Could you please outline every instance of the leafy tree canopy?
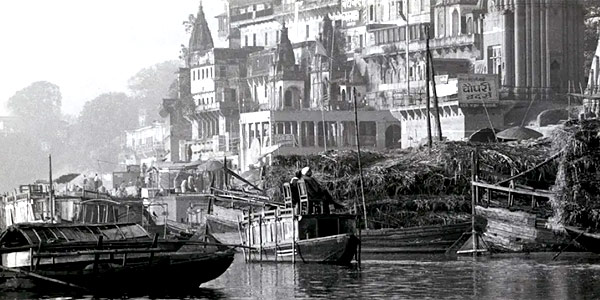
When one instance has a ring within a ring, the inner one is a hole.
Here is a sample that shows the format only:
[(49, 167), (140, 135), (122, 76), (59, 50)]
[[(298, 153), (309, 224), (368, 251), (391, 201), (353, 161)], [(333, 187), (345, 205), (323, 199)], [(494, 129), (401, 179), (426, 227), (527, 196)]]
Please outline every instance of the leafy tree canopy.
[[(128, 86), (133, 96), (137, 101), (140, 110), (145, 110), (150, 121), (153, 120), (160, 120), (160, 116), (158, 115), (159, 109), (163, 99), (169, 97), (169, 87), (176, 78), (179, 65), (178, 61), (166, 61), (141, 70), (129, 79)], [(134, 113), (137, 115), (137, 111)]]

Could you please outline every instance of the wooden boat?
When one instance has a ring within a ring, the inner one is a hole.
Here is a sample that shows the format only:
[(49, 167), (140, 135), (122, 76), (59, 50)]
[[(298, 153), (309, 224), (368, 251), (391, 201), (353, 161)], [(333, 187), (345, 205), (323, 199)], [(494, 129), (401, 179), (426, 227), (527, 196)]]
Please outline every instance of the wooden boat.
[(325, 214), (309, 212), (308, 198), (304, 181), (300, 180), (298, 183), (300, 195), (300, 202), (298, 207), (292, 209), (290, 186), (284, 183), (284, 206), (262, 211), (257, 213), (249, 212), (241, 223), (243, 244), (253, 249), (244, 252), (248, 261), (296, 262), (311, 263), (322, 263), (344, 265), (350, 264), (357, 252), (360, 241), (355, 234), (356, 230), (357, 216), (352, 214)]
[(558, 156), (554, 156), (539, 164), (533, 168), (493, 184), (485, 182), (479, 179), (477, 154), (475, 152), (473, 156), (472, 190), (473, 222), (477, 231), (482, 233), (482, 240), (495, 252), (526, 252), (557, 251), (569, 244), (569, 240), (563, 235), (557, 234), (551, 230), (549, 225), (553, 212), (550, 201), (554, 194), (551, 190), (539, 189), (516, 183), (516, 179), (542, 166)]
[(74, 225), (31, 223), (10, 225), (0, 236), (0, 251), (2, 258), (0, 276), (0, 284), (13, 285), (23, 281), (32, 281), (35, 287), (55, 287), (59, 286), (77, 288), (98, 292), (120, 292), (124, 291), (131, 292), (168, 288), (187, 289), (198, 288), (202, 283), (215, 279), (225, 272), (233, 261), (234, 253), (233, 248), (215, 241), (187, 240), (159, 240), (156, 234), (153, 239), (148, 232), (138, 224), (133, 223), (85, 225)]
[(595, 233), (587, 232), (580, 228), (569, 226), (565, 226), (564, 228), (571, 238), (583, 247), (589, 251), (596, 253), (600, 253), (600, 233)]
[(260, 262), (270, 261), (275, 262), (287, 262), (322, 263), (344, 265), (350, 264), (356, 254), (359, 240), (354, 233), (356, 220), (356, 215), (328, 214), (330, 215), (317, 214), (311, 215), (307, 214), (295, 215), (290, 207), (289, 209), (278, 209), (249, 214), (242, 223), (244, 245), (254, 248), (254, 250), (245, 251), (247, 261)]
[(361, 249), (363, 258), (373, 255), (383, 254), (388, 255), (411, 254), (425, 254), (444, 253), (465, 233), (471, 230), (471, 222), (456, 223), (458, 224), (425, 226), (404, 228), (382, 229), (375, 229), (365, 230), (361, 232)]

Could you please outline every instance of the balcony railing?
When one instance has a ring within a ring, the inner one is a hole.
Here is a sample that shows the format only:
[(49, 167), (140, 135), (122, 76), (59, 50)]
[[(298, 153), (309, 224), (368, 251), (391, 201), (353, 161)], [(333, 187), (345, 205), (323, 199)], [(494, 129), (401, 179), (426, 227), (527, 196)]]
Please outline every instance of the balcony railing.
[(231, 18), (231, 23), (244, 21), (248, 20), (252, 20), (254, 19), (272, 15), (274, 11), (273, 8), (267, 8), (269, 9), (265, 9), (257, 11), (253, 11), (237, 15), (232, 15)]

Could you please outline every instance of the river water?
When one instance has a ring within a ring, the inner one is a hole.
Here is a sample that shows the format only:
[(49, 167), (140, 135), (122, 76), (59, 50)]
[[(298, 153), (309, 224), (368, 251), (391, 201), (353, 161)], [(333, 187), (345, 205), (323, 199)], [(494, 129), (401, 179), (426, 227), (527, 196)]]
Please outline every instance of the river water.
[[(442, 255), (426, 256), (366, 258), (360, 266), (346, 267), (325, 265), (305, 264), (245, 263), (242, 255), (238, 255), (230, 269), (219, 278), (202, 286), (196, 293), (183, 295), (172, 294), (160, 295), (149, 295), (130, 299), (158, 299), (173, 298), (196, 299), (307, 299), (311, 298), (334, 299), (600, 299), (600, 255), (566, 253), (553, 260), (554, 253), (514, 256), (497, 256), (489, 258), (449, 258)], [(64, 299), (103, 299), (87, 295), (73, 295), (57, 293), (40, 295), (15, 291), (4, 291), (0, 298), (7, 299), (59, 298)]]

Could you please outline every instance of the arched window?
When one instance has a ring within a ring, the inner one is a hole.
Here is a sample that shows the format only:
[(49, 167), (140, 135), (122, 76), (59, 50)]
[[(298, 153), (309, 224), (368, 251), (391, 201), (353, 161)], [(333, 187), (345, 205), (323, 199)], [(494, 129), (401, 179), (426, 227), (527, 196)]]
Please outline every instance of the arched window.
[(459, 34), (460, 30), (460, 20), (458, 10), (455, 9), (452, 13), (452, 36), (456, 36)]
[(369, 19), (370, 21), (374, 21), (374, 7), (375, 6), (371, 5), (369, 7)]
[(473, 21), (472, 17), (468, 17), (467, 20), (467, 25), (466, 23), (467, 29), (467, 34), (472, 34), (474, 33), (473, 26)]
[(438, 14), (437, 22), (438, 26), (437, 31), (437, 36), (439, 37), (443, 37), (445, 34), (445, 23), (444, 12), (442, 11), (441, 10)]
[(285, 99), (284, 106), (287, 107), (291, 107), (293, 106), (292, 97), (292, 91), (289, 89), (287, 89), (285, 93)]
[(341, 96), (342, 98), (342, 102), (345, 102), (346, 100), (346, 90), (344, 90), (346, 89), (342, 90)]
[(280, 85), (279, 90), (279, 95), (278, 100), (280, 101), (277, 101), (281, 104), (283, 101), (283, 95), (282, 88)]

